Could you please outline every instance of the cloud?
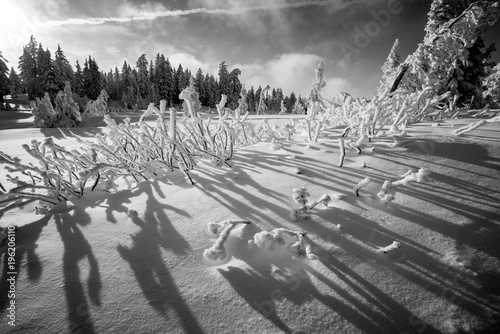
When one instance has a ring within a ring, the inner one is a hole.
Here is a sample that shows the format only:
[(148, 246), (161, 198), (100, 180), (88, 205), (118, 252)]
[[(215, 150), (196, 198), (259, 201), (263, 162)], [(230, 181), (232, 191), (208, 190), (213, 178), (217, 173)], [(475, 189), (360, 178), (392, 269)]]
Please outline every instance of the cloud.
[(178, 69), (180, 63), (185, 71), (187, 67), (191, 72), (194, 77), (200, 67), (202, 71), (205, 75), (208, 74), (216, 74), (218, 70), (211, 66), (207, 63), (203, 62), (195, 57), (194, 55), (187, 53), (174, 53), (168, 57), (171, 64), (174, 69)]
[(307, 1), (287, 2), (268, 3), (270, 2), (261, 2), (257, 5), (251, 6), (236, 6), (228, 8), (195, 8), (184, 10), (167, 10), (160, 4), (138, 6), (139, 10), (134, 10), (137, 8), (132, 5), (122, 6), (119, 13), (124, 16), (110, 17), (72, 18), (63, 20), (51, 20), (38, 23), (42, 26), (49, 27), (68, 25), (96, 25), (113, 22), (118, 23), (147, 20), (152, 20), (163, 17), (176, 17), (200, 14), (219, 15), (239, 15), (251, 12), (269, 10), (291, 8), (299, 8), (311, 6), (327, 6), (332, 4), (332, 1), (322, 0), (311, 0)]
[[(233, 67), (239, 67), (242, 71), (241, 80), (246, 85), (247, 89), (253, 86), (255, 90), (259, 85), (263, 87), (268, 84), (272, 87), (282, 89), (284, 94), (289, 95), (292, 91), (297, 95), (308, 96), (315, 73), (315, 69), (321, 59), (318, 55), (312, 54), (307, 54), (291, 53), (289, 54), (284, 54), (267, 62), (259, 64), (237, 64)], [(328, 84), (323, 90), (325, 98), (330, 98), (342, 91), (348, 91), (350, 86), (347, 80), (343, 78), (335, 77), (329, 75), (326, 68), (324, 81)]]

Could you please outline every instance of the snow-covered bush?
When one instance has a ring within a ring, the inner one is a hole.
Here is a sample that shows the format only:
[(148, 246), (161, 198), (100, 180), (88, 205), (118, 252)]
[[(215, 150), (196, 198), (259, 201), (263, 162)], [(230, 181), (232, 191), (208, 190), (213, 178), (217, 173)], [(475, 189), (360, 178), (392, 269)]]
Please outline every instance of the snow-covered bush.
[(248, 243), (268, 251), (273, 251), (279, 248), (284, 248), (291, 254), (294, 259), (302, 259), (317, 260), (318, 256), (314, 254), (311, 246), (304, 236), (304, 232), (295, 231), (283, 228), (278, 228), (271, 231), (262, 231), (254, 235), (253, 239), (249, 240)]
[(88, 101), (84, 112), (82, 116), (85, 119), (96, 116), (104, 116), (107, 112), (108, 107), (107, 106), (107, 102), (109, 98), (107, 91), (103, 89), (100, 94), (95, 101), (91, 101), (91, 100)]
[[(23, 149), (38, 161), (38, 166), (22, 163), (19, 158), (14, 158), (0, 151), (0, 164), (4, 165), (8, 172), (7, 179), (16, 186), (8, 191), (2, 185), (1, 203), (11, 202), (23, 198), (32, 198), (55, 204), (72, 196), (82, 196), (87, 189), (94, 190), (99, 184), (102, 189), (108, 190), (114, 187), (114, 182), (117, 177), (132, 177), (138, 182), (151, 176), (160, 176), (177, 169), (183, 172), (192, 184), (193, 182), (188, 172), (194, 167), (194, 151), (177, 134), (178, 130), (175, 121), (175, 109), (171, 110), (171, 124), (169, 129), (165, 124), (164, 115), (165, 102), (161, 103), (161, 112), (151, 104), (137, 124), (131, 124), (129, 118), (119, 125), (107, 115), (103, 116), (108, 128), (104, 135), (97, 135), (94, 141), (79, 139), (80, 146), (74, 150), (69, 150), (56, 144), (50, 137), (43, 142), (33, 140), (30, 145), (23, 145)], [(148, 125), (144, 120), (145, 116), (152, 114), (158, 115), (155, 127)]]
[(38, 98), (34, 101), (31, 101), (31, 106), (33, 110), (34, 119), (33, 124), (34, 127), (44, 128), (61, 127), (76, 127), (81, 121), (81, 117), (78, 104), (73, 100), (70, 83), (66, 81), (66, 85), (64, 91), (60, 91), (55, 98), (55, 109), (52, 104), (48, 93), (46, 93), (42, 99)]
[(498, 64), (492, 69), (492, 73), (484, 80), (484, 84), (486, 88), (483, 94), (485, 99), (491, 103), (491, 104), (496, 106), (500, 106), (500, 64)]

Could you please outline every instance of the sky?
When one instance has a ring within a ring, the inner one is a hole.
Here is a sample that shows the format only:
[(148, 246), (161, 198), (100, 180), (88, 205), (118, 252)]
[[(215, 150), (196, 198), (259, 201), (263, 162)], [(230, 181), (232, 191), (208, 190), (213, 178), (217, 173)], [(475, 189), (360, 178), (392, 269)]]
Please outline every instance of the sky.
[[(414, 51), (423, 37), (431, 0), (188, 0), (152, 1), (136, 0), (42, 0), (0, 0), (0, 49), (9, 66), (17, 69), (23, 46), (28, 43), (31, 35), (53, 54), (59, 44), (72, 65), (90, 56), (96, 60), (101, 70), (107, 72), (116, 65), (120, 70), (124, 60), (132, 64), (144, 53), (149, 61), (158, 53), (164, 54), (176, 68), (179, 64), (195, 73), (200, 67), (204, 73), (217, 74), (219, 64), (225, 60), (229, 70), (239, 68), (242, 73), (240, 79), (247, 88), (269, 85), (283, 90), (284, 94), (308, 95), (316, 67), (321, 59), (324, 63), (326, 87), (321, 91), (324, 97), (330, 98), (341, 92), (347, 92), (357, 96), (372, 97), (375, 93), (382, 75), (381, 68), (396, 38), (399, 39), (401, 60)], [(494, 42), (500, 47), (500, 22), (487, 31), (485, 39), (488, 44)], [(493, 59), (500, 63), (500, 50), (493, 54)]]

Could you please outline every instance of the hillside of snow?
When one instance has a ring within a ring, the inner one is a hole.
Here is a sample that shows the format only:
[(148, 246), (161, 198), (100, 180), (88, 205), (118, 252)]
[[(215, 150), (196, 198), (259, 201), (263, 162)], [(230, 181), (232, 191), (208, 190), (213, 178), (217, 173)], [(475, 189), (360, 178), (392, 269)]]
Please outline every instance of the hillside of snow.
[[(451, 134), (453, 130), (476, 120), (459, 119), (436, 123), (420, 123), (407, 128), (408, 137), (367, 140), (360, 155), (353, 149), (348, 149), (343, 167), (338, 167), (340, 128), (328, 130), (315, 144), (294, 135), (280, 147), (266, 141), (237, 150), (231, 168), (214, 166), (209, 160), (200, 160), (192, 174), (194, 187), (178, 171), (139, 183), (122, 181), (119, 189), (109, 193), (97, 190), (59, 205), (45, 215), (36, 214), (37, 202), (0, 212), (0, 226), (18, 226), (15, 236), (16, 247), (15, 326), (8, 325), (9, 289), (8, 256), (4, 245), (0, 262), (0, 315), (1, 333), (383, 333), (500, 333), (500, 123), (488, 124), (459, 137)], [(77, 145), (76, 137), (91, 138), (106, 128), (91, 127), (68, 129), (0, 129), (0, 150), (29, 162), (29, 155), (20, 147), (33, 139), (52, 137), (58, 145), (69, 147)], [(277, 228), (304, 232), (318, 260), (294, 259), (285, 249), (266, 250), (250, 243), (256, 233)], [(214, 262), (203, 257), (204, 250), (211, 247), (217, 238), (208, 232), (207, 223), (230, 219), (250, 220), (251, 224), (237, 224), (225, 243), (227, 259)], [(327, 193), (332, 198), (327, 207), (318, 204), (304, 219), (292, 219), (292, 190), (301, 187), (308, 189), (310, 203)], [(392, 200), (384, 204), (377, 195), (386, 180), (393, 182), (402, 179), (407, 171), (426, 168), (430, 173), (425, 180), (389, 187)], [(352, 188), (367, 176), (374, 180), (356, 194)], [(400, 247), (383, 252), (396, 241)], [(1, 169), (0, 181), (5, 179), (6, 171)]]

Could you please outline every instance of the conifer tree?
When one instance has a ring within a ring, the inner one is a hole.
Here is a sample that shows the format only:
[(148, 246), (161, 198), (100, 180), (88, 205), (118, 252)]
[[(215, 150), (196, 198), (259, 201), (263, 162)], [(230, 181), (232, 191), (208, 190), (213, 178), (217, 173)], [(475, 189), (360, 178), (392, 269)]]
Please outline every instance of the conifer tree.
[(240, 93), (241, 91), (242, 85), (239, 79), (239, 75), (241, 75), (241, 71), (237, 68), (234, 68), (229, 74), (229, 85), (228, 106), (233, 109), (235, 109), (238, 105), (238, 101), (240, 97)]
[(9, 79), (9, 77), (7, 77), (8, 69), (6, 62), (8, 62), (2, 55), (1, 50), (0, 53), (0, 103), (3, 103), (4, 99), (3, 100), (3, 95), (7, 95), (10, 91), (11, 83)]
[[(219, 64), (218, 78), (218, 86), (220, 93), (218, 94), (224, 94), (228, 96), (229, 97), (230, 90), (229, 83), (230, 80), (227, 66), (224, 60), (223, 62)], [(216, 99), (220, 100), (220, 96)]]
[(41, 96), (45, 93), (48, 93), (52, 101), (54, 101), (55, 97), (60, 90), (57, 84), (53, 61), (51, 57), (51, 53), (48, 49), (44, 50), (41, 43), (39, 46), (37, 53), (37, 75), (36, 79), (39, 84), (37, 85), (39, 89), (35, 92), (36, 96)]
[(30, 41), (27, 45), (23, 47), (23, 53), (19, 59), (19, 64), (20, 76), (24, 86), (28, 95), (28, 100), (34, 100), (37, 92), (41, 90), (41, 88), (37, 79), (37, 56), (38, 44), (33, 36), (31, 36)]
[[(13, 67), (12, 67), (9, 74), (9, 78), (10, 84), (9, 93), (14, 97), (21, 93), (22, 91), (22, 87), (21, 80), (17, 73), (15, 71)], [(0, 54), (0, 63), (1, 61), (1, 52)], [(0, 66), (1, 68), (1, 63)]]
[(99, 96), (102, 88), (102, 83), (101, 74), (98, 66), (95, 60), (90, 55), (87, 62), (87, 59), (85, 65), (83, 72), (83, 89), (85, 94), (89, 99), (94, 100)]
[(148, 62), (145, 54), (142, 54), (136, 62), (137, 76), (138, 95), (140, 99), (145, 101), (148, 100), (150, 80), (149, 79)]
[(249, 111), (253, 111), (255, 107), (255, 92), (253, 86), (251, 86), (247, 93), (247, 97), (248, 101), (247, 102)]
[(83, 87), (83, 72), (81, 66), (77, 59), (75, 67), (76, 69), (73, 78), (72, 83), (73, 91), (81, 97), (83, 97), (85, 93), (84, 94)]
[(204, 76), (202, 71), (201, 68), (199, 68), (194, 79), (194, 82), (197, 92), (198, 90), (200, 102), (203, 104), (201, 105), (206, 105), (205, 102), (205, 98), (206, 92), (205, 94)]
[(386, 89), (388, 85), (391, 85), (393, 80), (392, 80), (397, 71), (400, 64), (399, 43), (398, 39), (396, 39), (393, 44), (393, 45), (385, 62), (381, 69), (383, 73), (382, 77), (378, 91), (380, 93)]
[(55, 82), (59, 90), (64, 90), (66, 81), (72, 82), (73, 76), (73, 71), (71, 66), (69, 62), (63, 52), (59, 44), (55, 56), (53, 64), (55, 76)]
[(183, 88), (184, 76), (185, 75), (184, 70), (181, 63), (178, 67), (177, 69), (173, 74), (173, 103), (176, 104), (182, 103), (181, 102), (180, 98), (179, 100), (179, 96), (180, 92), (185, 88)]

